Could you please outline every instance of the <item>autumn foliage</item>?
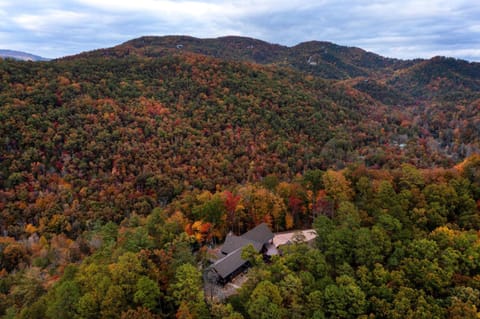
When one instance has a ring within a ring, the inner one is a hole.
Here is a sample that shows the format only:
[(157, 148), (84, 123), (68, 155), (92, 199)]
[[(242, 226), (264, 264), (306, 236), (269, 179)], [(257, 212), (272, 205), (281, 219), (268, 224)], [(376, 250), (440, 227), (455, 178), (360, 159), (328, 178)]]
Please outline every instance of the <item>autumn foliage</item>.
[[(444, 58), (416, 61), (399, 61), (383, 58), (357, 49), (316, 42), (305, 43), (291, 49), (237, 37), (202, 42), (188, 37), (159, 39), (146, 37), (113, 48), (48, 62), (37, 63), (0, 60), (0, 316), (7, 318), (359, 318), (478, 317), (479, 301), (480, 158), (479, 93), (478, 65)], [(264, 222), (275, 232), (315, 227), (319, 239), (310, 246), (299, 243), (283, 248), (284, 255), (265, 262), (259, 255), (248, 281), (236, 296), (221, 303), (206, 304), (201, 268), (209, 263), (208, 248), (220, 244), (228, 233), (241, 234)]]

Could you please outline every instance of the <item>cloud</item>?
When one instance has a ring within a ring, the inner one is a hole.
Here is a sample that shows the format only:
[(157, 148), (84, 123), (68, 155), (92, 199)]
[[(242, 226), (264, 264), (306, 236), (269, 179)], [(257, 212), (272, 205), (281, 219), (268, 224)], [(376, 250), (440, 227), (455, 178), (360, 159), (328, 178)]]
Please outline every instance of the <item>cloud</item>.
[(0, 24), (3, 34), (0, 38), (0, 47), (19, 48), (35, 53), (53, 57), (114, 45), (144, 35), (186, 34), (198, 37), (214, 37), (226, 35), (240, 35), (256, 37), (270, 42), (291, 45), (310, 40), (323, 40), (351, 46), (358, 46), (383, 55), (403, 58), (428, 57), (441, 53), (447, 53), (459, 57), (480, 59), (478, 53), (480, 46), (480, 3), (468, 0), (324, 0), (317, 1), (281, 0), (234, 0), (230, 1), (212, 0), (136, 0), (132, 1), (108, 0), (26, 0), (21, 2), (10, 0), (1, 0), (0, 5)]
[(224, 10), (230, 6), (222, 6), (214, 3), (190, 1), (139, 0), (133, 1), (125, 1), (105, 0), (101, 1), (91, 0), (77, 0), (77, 3), (93, 8), (107, 12), (141, 12), (149, 14), (157, 14), (163, 16), (170, 14), (179, 15), (179, 14), (191, 16), (203, 16), (208, 13), (215, 13), (221, 8)]
[(11, 19), (20, 27), (33, 32), (52, 32), (56, 29), (60, 27), (73, 27), (82, 23), (85, 23), (88, 19), (88, 15), (80, 13), (70, 11), (60, 10), (49, 10), (36, 14), (22, 14)]
[(127, 1), (105, 0), (101, 1), (91, 0), (77, 0), (76, 3), (100, 10), (111, 12), (141, 12), (159, 15), (163, 17), (167, 15), (172, 15), (176, 17), (182, 17), (186, 16), (202, 18), (206, 16), (213, 17), (238, 17), (247, 15), (271, 12), (276, 12), (294, 9), (313, 7), (308, 2), (293, 0), (278, 0), (254, 1), (250, 0), (240, 1), (184, 1), (160, 0), (147, 0)]

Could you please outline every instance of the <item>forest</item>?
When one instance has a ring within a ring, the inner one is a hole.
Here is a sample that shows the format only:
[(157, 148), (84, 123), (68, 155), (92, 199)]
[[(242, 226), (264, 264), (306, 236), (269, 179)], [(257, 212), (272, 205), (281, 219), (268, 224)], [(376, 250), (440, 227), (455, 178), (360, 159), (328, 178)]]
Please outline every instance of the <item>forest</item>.
[[(243, 48), (238, 51), (221, 50), (223, 44), (195, 42), (191, 52), (185, 38), (153, 39), (146, 38), (115, 47), (48, 62), (23, 62), (0, 58), (0, 302), (0, 318), (477, 318), (480, 314), (480, 115), (479, 76), (477, 64), (445, 58), (416, 61), (396, 61), (329, 44), (329, 56), (320, 55), (326, 43), (307, 43), (288, 51), (245, 39), (226, 38), (228, 48)], [(319, 235), (311, 246), (300, 242), (282, 248), (283, 254), (266, 261), (253, 251), (244, 250), (244, 256), (251, 264), (247, 281), (235, 295), (218, 302), (203, 291), (203, 272), (209, 260), (207, 247), (222, 242), (229, 231), (240, 235), (264, 221), (275, 232), (314, 227)], [(319, 63), (298, 67), (301, 60), (314, 55)], [(182, 51), (174, 45), (183, 42)]]

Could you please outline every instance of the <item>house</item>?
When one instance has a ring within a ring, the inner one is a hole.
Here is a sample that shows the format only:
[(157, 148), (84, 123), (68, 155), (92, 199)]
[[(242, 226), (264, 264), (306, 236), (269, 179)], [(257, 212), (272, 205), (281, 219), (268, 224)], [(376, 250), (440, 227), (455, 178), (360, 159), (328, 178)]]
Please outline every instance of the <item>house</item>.
[(268, 246), (271, 245), (274, 235), (266, 224), (262, 223), (239, 237), (231, 233), (228, 234), (224, 243), (221, 249), (221, 258), (216, 261), (210, 266), (210, 270), (215, 273), (219, 282), (225, 283), (242, 271), (248, 266), (248, 262), (241, 257), (242, 251), (247, 245), (251, 244), (257, 252), (266, 251)]

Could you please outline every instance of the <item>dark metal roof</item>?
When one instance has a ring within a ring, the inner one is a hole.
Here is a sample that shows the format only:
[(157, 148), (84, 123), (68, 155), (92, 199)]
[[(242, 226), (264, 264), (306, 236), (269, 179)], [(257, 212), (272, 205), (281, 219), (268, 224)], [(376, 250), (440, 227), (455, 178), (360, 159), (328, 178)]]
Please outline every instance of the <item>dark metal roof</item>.
[(221, 249), (221, 253), (228, 254), (234, 251), (239, 248), (244, 246), (251, 242), (250, 240), (246, 239), (241, 236), (236, 236), (231, 233), (229, 233), (226, 238), (224, 243)]
[(216, 261), (212, 266), (215, 271), (223, 278), (227, 277), (247, 262), (241, 258), (241, 252), (247, 245), (252, 244), (256, 251), (260, 252), (265, 244), (269, 243), (269, 241), (273, 239), (274, 235), (266, 224), (262, 223), (241, 236), (236, 236), (231, 233), (227, 235), (225, 242), (221, 250), (222, 252), (227, 254), (226, 256)]
[(263, 244), (268, 242), (273, 239), (274, 235), (269, 228), (267, 224), (263, 223), (258, 225), (257, 226), (241, 236), (243, 238), (262, 243)]
[(212, 266), (221, 278), (225, 278), (227, 277), (247, 262), (241, 258), (241, 254), (244, 247), (241, 247), (222, 258), (213, 264)]

